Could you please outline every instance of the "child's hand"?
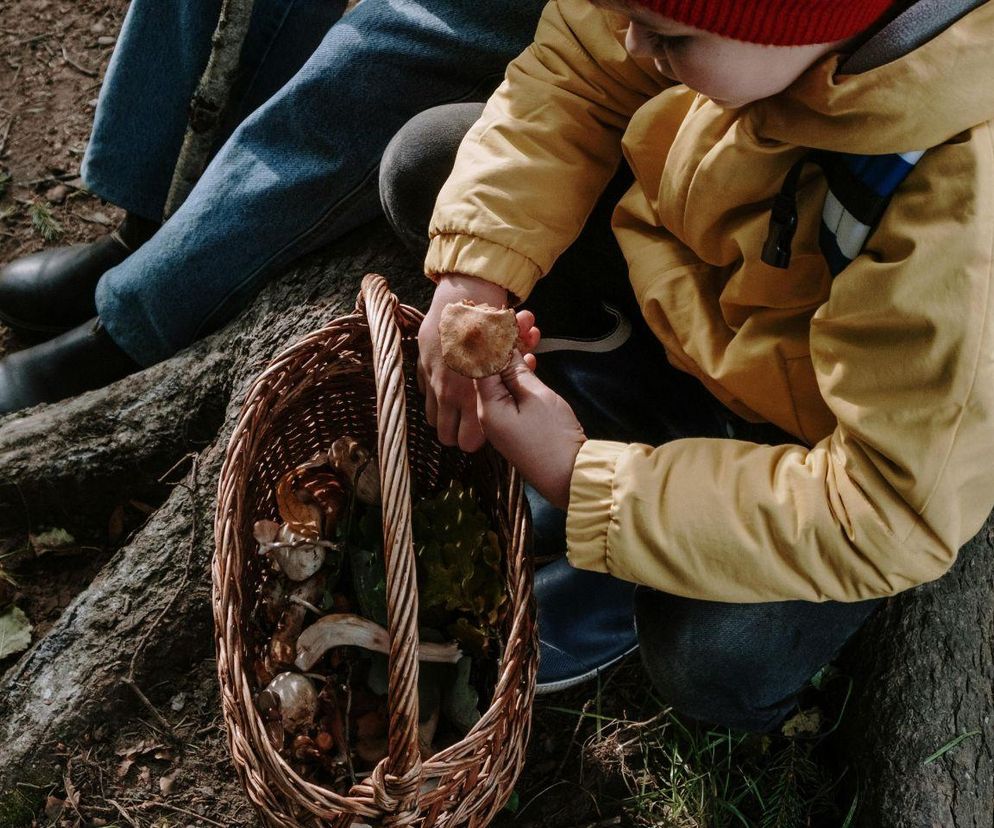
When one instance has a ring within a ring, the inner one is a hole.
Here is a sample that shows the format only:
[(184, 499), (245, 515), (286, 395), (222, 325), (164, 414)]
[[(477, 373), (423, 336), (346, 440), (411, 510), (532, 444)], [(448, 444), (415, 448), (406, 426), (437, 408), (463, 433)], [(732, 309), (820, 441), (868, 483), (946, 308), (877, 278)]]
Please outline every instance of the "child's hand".
[[(485, 441), (477, 414), (476, 393), (472, 380), (458, 374), (447, 367), (443, 361), (439, 333), (439, 322), (442, 311), (447, 304), (467, 299), (500, 308), (507, 304), (507, 293), (505, 289), (476, 277), (453, 275), (446, 275), (440, 279), (430, 307), (419, 329), (419, 349), (418, 378), (419, 386), (425, 394), (426, 417), (430, 424), (437, 427), (439, 440), (445, 445), (457, 446), (464, 451), (471, 452), (480, 449)], [(519, 312), (517, 315), (520, 335), (527, 351), (535, 348), (540, 333), (534, 327), (534, 316), (529, 312)]]
[(536, 361), (533, 355), (523, 356), (516, 350), (511, 363), (500, 375), (477, 380), (478, 414), (486, 437), (498, 452), (506, 458), (552, 505), (565, 510), (568, 505), (570, 482), (577, 454), (586, 439), (583, 430), (568, 403), (538, 379), (532, 371)]

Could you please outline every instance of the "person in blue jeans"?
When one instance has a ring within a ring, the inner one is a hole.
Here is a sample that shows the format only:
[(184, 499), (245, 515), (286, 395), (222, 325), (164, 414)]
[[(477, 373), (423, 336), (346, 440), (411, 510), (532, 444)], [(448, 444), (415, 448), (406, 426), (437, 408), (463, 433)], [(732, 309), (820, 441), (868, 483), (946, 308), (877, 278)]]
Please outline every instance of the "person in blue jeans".
[(380, 214), (376, 179), (381, 155), (392, 135), (417, 112), (448, 102), (484, 100), (503, 76), (505, 65), (532, 40), (543, 0), (495, 0), (479, 5), (450, 0), (364, 0), (346, 14), (344, 0), (256, 0), (225, 135), (205, 173), (182, 207), (160, 227), (170, 180), (186, 127), (189, 101), (206, 64), (221, 0), (132, 0), (103, 87), (81, 173), (88, 189), (127, 212), (117, 231), (91, 244), (46, 250), (11, 263), (0, 272), (0, 320), (21, 334), (47, 340), (0, 360), (0, 415), (102, 386), (165, 359), (229, 321), (278, 268)]

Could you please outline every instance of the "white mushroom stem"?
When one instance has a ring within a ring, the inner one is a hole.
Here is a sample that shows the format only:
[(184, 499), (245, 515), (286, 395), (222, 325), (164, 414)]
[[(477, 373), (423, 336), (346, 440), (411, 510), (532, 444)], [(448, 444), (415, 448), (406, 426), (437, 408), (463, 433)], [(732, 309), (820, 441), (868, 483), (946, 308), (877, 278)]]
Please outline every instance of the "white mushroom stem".
[[(342, 646), (357, 646), (368, 650), (385, 654), (389, 654), (389, 640), (387, 630), (373, 622), (355, 614), (335, 613), (325, 616), (304, 630), (297, 639), (297, 653), (295, 664), (301, 671), (308, 671), (328, 650)], [(418, 659), (427, 662), (455, 663), (463, 656), (456, 642), (442, 644), (420, 641)]]
[(259, 520), (254, 525), (253, 532), (261, 553), (269, 555), (276, 568), (293, 581), (302, 581), (312, 576), (321, 569), (325, 561), (327, 548), (336, 548), (336, 543), (303, 536), (294, 532), (285, 524), (281, 525), (269, 520)]

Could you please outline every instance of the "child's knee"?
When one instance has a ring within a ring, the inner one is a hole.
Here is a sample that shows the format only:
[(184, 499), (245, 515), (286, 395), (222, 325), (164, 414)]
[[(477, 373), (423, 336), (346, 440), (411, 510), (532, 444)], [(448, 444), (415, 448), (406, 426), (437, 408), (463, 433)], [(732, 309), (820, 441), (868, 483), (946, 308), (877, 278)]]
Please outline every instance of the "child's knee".
[(662, 703), (672, 706), (677, 714), (698, 721), (754, 732), (764, 732), (775, 728), (794, 706), (796, 694), (809, 677), (803, 670), (789, 669), (775, 652), (776, 642), (767, 638), (742, 635), (743, 627), (731, 605), (716, 605), (710, 602), (693, 601), (641, 588), (636, 594), (636, 617), (642, 661)]
[(400, 238), (417, 254), (424, 255), (428, 241), (428, 226), (437, 194), (451, 170), (459, 144), (467, 131), (479, 117), (484, 105), (477, 103), (463, 103), (434, 107), (415, 116), (398, 131), (388, 145), (381, 160), (379, 180), (381, 202), (386, 216)]

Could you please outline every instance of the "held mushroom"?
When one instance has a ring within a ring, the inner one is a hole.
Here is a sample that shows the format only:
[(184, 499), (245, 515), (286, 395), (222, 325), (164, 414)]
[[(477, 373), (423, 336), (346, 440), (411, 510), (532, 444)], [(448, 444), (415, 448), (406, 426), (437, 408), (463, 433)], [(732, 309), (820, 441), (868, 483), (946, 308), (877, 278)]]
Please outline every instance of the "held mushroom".
[(259, 544), (259, 551), (269, 556), (274, 565), (292, 581), (304, 581), (319, 571), (326, 558), (326, 547), (334, 547), (331, 542), (310, 538), (293, 532), (286, 524), (281, 525), (269, 520), (261, 520), (254, 523), (253, 532), (255, 539)]
[(311, 726), (317, 713), (318, 705), (318, 695), (312, 683), (305, 677), (296, 673), (284, 672), (276, 676), (259, 696), (259, 707), (264, 712), (272, 709), (274, 698), (277, 703), (283, 727), (286, 732), (295, 733)]
[[(389, 654), (389, 640), (387, 630), (373, 622), (354, 614), (334, 613), (323, 617), (303, 631), (297, 641), (295, 666), (301, 670), (309, 670), (328, 650), (343, 646), (356, 646), (376, 652)], [(444, 644), (420, 642), (418, 660), (429, 662), (456, 663), (463, 655), (454, 641)]]
[(451, 369), (462, 375), (473, 378), (483, 378), (498, 373), (509, 364), (518, 338), (518, 329), (514, 311), (506, 308), (500, 309), (484, 304), (477, 305), (468, 299), (458, 303), (449, 303), (442, 311), (439, 326), (440, 341), (444, 363)]

